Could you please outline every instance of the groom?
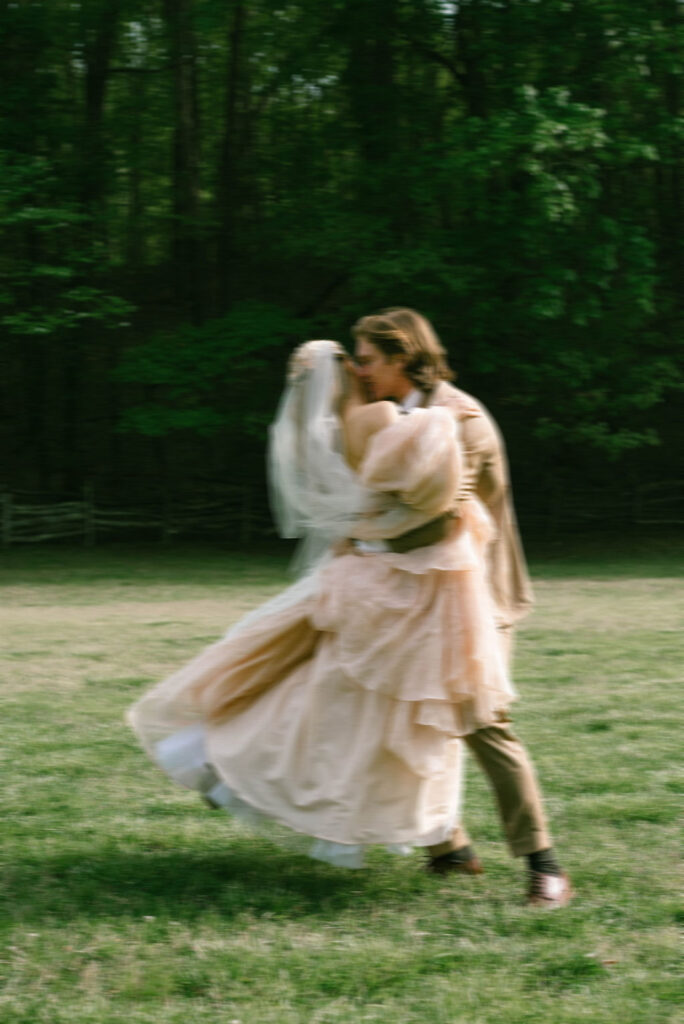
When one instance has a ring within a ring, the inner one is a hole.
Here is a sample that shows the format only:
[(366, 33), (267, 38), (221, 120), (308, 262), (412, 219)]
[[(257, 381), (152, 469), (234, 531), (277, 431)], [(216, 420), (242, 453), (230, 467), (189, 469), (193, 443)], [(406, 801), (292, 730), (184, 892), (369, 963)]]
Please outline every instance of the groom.
[[(444, 406), (451, 411), (459, 423), (465, 463), (464, 479), (454, 504), (473, 494), (485, 504), (494, 522), (496, 536), (488, 552), (488, 576), (497, 616), (497, 625), (504, 655), (510, 661), (513, 625), (532, 607), (532, 593), (514, 516), (503, 440), (493, 419), (478, 401), (447, 382), (454, 376), (448, 367), (445, 351), (429, 321), (411, 309), (397, 308), (361, 318), (353, 327), (357, 372), (371, 401), (393, 399), (406, 411), (418, 406)], [(502, 712), (500, 721), (463, 737), (492, 784), (508, 843), (514, 856), (527, 856), (529, 871), (528, 904), (552, 908), (567, 905), (572, 895), (569, 881), (556, 860), (547, 827), (537, 780), (526, 750), (511, 729), (507, 715)], [(483, 871), (464, 830), (459, 826), (450, 841), (430, 848), (430, 870), (439, 874), (454, 872), (477, 874)], [(425, 536), (415, 537), (412, 547), (432, 543), (441, 536), (430, 537), (429, 530)]]

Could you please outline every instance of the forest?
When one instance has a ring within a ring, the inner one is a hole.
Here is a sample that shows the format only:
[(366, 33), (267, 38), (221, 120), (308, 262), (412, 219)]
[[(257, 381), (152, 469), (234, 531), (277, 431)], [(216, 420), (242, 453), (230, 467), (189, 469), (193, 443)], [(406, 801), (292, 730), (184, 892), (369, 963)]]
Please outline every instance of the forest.
[(113, 509), (189, 507), (239, 500), (243, 538), (269, 529), (263, 452), (290, 348), (308, 337), (332, 337), (351, 345), (350, 327), (358, 317), (386, 306), (412, 306), (430, 317), (449, 353), (460, 387), (482, 399), (502, 427), (511, 462), (516, 502), (524, 533), (684, 523), (684, 477), (681, 403), (684, 272), (684, 4), (679, 0), (308, 0), (290, 3), (247, 0), (2, 0), (0, 86), (0, 488), (17, 502), (52, 503), (88, 494)]

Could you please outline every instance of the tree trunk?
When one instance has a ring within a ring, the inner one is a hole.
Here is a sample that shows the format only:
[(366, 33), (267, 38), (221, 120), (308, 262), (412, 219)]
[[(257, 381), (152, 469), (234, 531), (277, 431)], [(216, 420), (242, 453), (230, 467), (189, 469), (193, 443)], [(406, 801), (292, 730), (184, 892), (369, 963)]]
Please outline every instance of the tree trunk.
[(196, 48), (191, 0), (164, 0), (164, 11), (166, 20), (173, 79), (174, 134), (173, 155), (173, 202), (172, 261), (176, 292), (184, 310), (196, 324), (201, 322), (204, 306), (200, 274), (199, 215), (200, 208), (199, 189), (200, 146)]
[(459, 78), (467, 111), (470, 116), (483, 118), (487, 116), (488, 104), (486, 77), (483, 72), (484, 66), (479, 50), (481, 37), (481, 27), (478, 23), (479, 10), (476, 0), (468, 0), (457, 5), (453, 17), (453, 31), (455, 58), (461, 70)]
[(244, 0), (235, 0), (229, 17), (228, 30), (224, 124), (219, 161), (219, 171), (216, 192), (218, 237), (216, 249), (217, 255), (217, 295), (223, 297), (223, 301), (230, 296), (234, 280), (236, 245), (235, 236), (240, 204), (240, 176), (239, 155), (242, 127), (244, 76), (244, 36), (246, 13)]
[(399, 171), (401, 142), (400, 121), (400, 102), (396, 78), (397, 16), (396, 5), (390, 0), (381, 0), (371, 5), (362, 0), (355, 0), (346, 10), (342, 24), (348, 48), (347, 65), (344, 80), (351, 115), (356, 125), (356, 134), (360, 163), (357, 180), (359, 201), (362, 209), (384, 226), (391, 238), (401, 245), (405, 227), (405, 200), (404, 175)]
[(144, 211), (142, 188), (142, 165), (143, 161), (142, 150), (143, 117), (146, 101), (146, 81), (144, 75), (134, 74), (129, 76), (127, 84), (130, 92), (130, 104), (128, 142), (128, 200), (126, 234), (126, 262), (129, 270), (136, 271), (145, 263), (145, 248), (142, 222)]
[[(681, 297), (684, 287), (684, 246), (682, 237), (684, 230), (684, 178), (682, 171), (684, 160), (684, 149), (681, 132), (671, 131), (666, 163), (658, 168), (658, 204), (664, 255), (671, 271), (674, 290)], [(661, 91), (665, 110), (672, 128), (679, 123), (682, 113), (682, 75), (672, 60), (662, 76)], [(673, 53), (682, 53), (678, 45), (684, 32), (684, 13), (678, 0), (660, 0), (659, 6), (662, 20), (668, 31)]]
[(81, 194), (80, 199), (85, 211), (95, 218), (101, 216), (106, 184), (106, 150), (102, 129), (103, 113), (112, 56), (116, 41), (116, 35), (120, 14), (120, 0), (106, 0), (102, 5), (95, 25), (86, 27), (84, 43), (85, 77), (85, 93), (84, 130), (82, 152)]

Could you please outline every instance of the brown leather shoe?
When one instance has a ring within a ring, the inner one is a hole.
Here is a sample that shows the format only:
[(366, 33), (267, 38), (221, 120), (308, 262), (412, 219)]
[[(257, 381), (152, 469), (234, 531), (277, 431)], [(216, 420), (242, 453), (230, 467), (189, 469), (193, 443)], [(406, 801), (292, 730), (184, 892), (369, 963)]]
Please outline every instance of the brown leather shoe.
[(465, 860), (454, 858), (452, 853), (448, 853), (438, 857), (431, 857), (426, 866), (426, 870), (430, 873), (440, 875), (445, 875), (453, 873), (459, 873), (471, 875), (479, 875), (484, 873), (484, 869), (478, 857), (474, 855), (471, 859)]
[(530, 871), (529, 878), (529, 887), (527, 895), (527, 902), (528, 906), (550, 909), (556, 909), (566, 906), (574, 896), (568, 876), (564, 873), (560, 875), (556, 875)]

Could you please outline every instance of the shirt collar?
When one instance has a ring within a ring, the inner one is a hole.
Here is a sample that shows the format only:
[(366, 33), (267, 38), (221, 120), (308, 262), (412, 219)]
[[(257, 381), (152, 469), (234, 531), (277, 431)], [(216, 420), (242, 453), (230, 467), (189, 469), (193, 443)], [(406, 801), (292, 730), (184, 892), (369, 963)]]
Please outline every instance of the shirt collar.
[(401, 409), (406, 412), (407, 412), (422, 405), (423, 395), (421, 391), (415, 388), (411, 390), (399, 404)]

